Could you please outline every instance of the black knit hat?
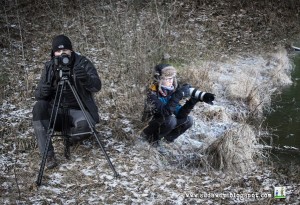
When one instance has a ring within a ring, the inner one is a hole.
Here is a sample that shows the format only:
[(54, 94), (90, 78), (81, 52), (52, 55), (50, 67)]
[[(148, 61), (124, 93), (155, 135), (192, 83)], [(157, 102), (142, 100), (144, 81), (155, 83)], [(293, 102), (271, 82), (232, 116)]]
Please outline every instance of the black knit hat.
[(70, 40), (67, 36), (63, 35), (59, 35), (55, 37), (54, 36), (52, 43), (52, 51), (53, 53), (57, 51), (62, 49), (66, 49), (73, 50), (72, 48), (72, 44)]

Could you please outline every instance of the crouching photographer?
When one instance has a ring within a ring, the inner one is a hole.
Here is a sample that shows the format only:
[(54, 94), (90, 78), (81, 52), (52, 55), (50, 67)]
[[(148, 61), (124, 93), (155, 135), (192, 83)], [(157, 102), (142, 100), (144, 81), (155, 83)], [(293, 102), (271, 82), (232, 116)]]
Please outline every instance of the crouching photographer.
[[(66, 36), (60, 35), (54, 38), (52, 43), (51, 60), (45, 63), (45, 67), (43, 71), (35, 93), (35, 98), (37, 101), (33, 108), (33, 126), (37, 141), (40, 153), (43, 155), (45, 149), (52, 110), (54, 106), (55, 97), (58, 95), (62, 96), (61, 104), (68, 109), (68, 116), (67, 116), (70, 127), (70, 132), (75, 135), (70, 139), (71, 143), (75, 143), (84, 139), (91, 134), (85, 134), (83, 135), (77, 134), (86, 132), (90, 130), (89, 125), (72, 91), (70, 86), (67, 87), (58, 94), (57, 94), (59, 83), (65, 76), (74, 86), (81, 100), (83, 105), (87, 111), (86, 114), (90, 121), (93, 125), (99, 122), (98, 108), (95, 103), (92, 94), (101, 90), (101, 81), (93, 64), (85, 57), (73, 52), (71, 40)], [(54, 168), (57, 164), (52, 143), (50, 138), (49, 148), (47, 154), (47, 168)], [(61, 131), (61, 126), (66, 116), (59, 108), (54, 130)]]
[[(193, 125), (193, 118), (189, 115), (191, 111), (198, 102), (204, 102), (209, 104), (213, 104), (214, 98), (214, 94), (199, 91), (198, 89), (193, 88), (187, 84), (180, 86), (177, 85), (176, 73), (176, 69), (172, 66), (168, 64), (160, 64), (155, 67), (154, 83), (149, 87), (143, 115), (143, 121), (149, 121), (148, 126), (143, 131), (142, 136), (150, 143), (154, 145), (158, 145), (159, 140), (163, 139), (168, 142), (172, 142)], [(179, 102), (185, 98), (187, 98), (186, 102), (181, 106)]]

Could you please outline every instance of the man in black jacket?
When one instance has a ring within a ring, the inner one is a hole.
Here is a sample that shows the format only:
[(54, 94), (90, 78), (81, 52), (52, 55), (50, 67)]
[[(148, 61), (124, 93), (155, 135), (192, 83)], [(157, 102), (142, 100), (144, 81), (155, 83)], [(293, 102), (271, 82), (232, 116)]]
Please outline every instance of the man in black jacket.
[[(74, 86), (85, 108), (88, 112), (87, 114), (91, 122), (95, 124), (99, 122), (98, 108), (95, 103), (92, 94), (101, 90), (101, 81), (94, 65), (85, 57), (78, 54), (73, 51), (72, 44), (69, 38), (64, 35), (59, 35), (54, 38), (52, 43), (51, 60), (45, 63), (45, 67), (43, 71), (35, 93), (35, 98), (37, 101), (33, 108), (33, 125), (40, 153), (43, 154), (47, 137), (47, 130), (49, 126), (50, 117), (59, 80), (60, 80), (59, 71), (57, 68), (57, 59), (63, 55), (67, 55), (71, 62), (67, 65), (70, 71), (70, 75), (69, 80)], [(82, 111), (79, 106), (69, 86), (66, 86), (66, 90), (63, 91), (62, 96), (62, 104), (69, 108), (69, 120), (71, 124), (71, 133), (73, 134), (91, 131)], [(57, 164), (54, 153), (54, 149), (50, 140), (50, 143), (47, 155), (47, 168), (54, 168)], [(90, 135), (78, 135), (72, 137), (69, 141), (74, 142), (82, 140)], [(61, 125), (62, 115), (59, 110), (55, 129), (60, 130), (59, 125)]]
[[(201, 92), (203, 96), (200, 99), (193, 96), (190, 90), (191, 86), (187, 84), (179, 86), (177, 85), (176, 74), (176, 69), (172, 66), (168, 64), (159, 64), (155, 66), (154, 83), (149, 87), (143, 115), (143, 122), (151, 118), (147, 127), (143, 131), (142, 136), (150, 143), (157, 145), (160, 139), (164, 138), (168, 142), (172, 142), (193, 125), (193, 118), (189, 114), (196, 104), (197, 102), (202, 101), (211, 104), (214, 99), (214, 94), (210, 93)], [(185, 98), (189, 99), (181, 106), (180, 101)]]

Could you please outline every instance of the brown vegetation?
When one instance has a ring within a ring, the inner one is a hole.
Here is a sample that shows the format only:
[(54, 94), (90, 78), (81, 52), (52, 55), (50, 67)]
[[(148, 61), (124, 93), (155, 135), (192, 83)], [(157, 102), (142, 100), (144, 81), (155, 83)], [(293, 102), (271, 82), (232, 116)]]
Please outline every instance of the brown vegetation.
[[(34, 176), (39, 159), (37, 151), (30, 151), (35, 145), (30, 119), (31, 115), (29, 111), (34, 103), (33, 93), (44, 62), (50, 58), (51, 39), (58, 34), (66, 34), (72, 40), (74, 49), (92, 60), (96, 66), (103, 82), (103, 90), (95, 96), (99, 107), (102, 120), (98, 127), (100, 132), (110, 131), (116, 140), (133, 139), (144, 125), (140, 122), (145, 88), (151, 80), (152, 69), (158, 62), (168, 62), (177, 67), (182, 81), (188, 79), (195, 85), (200, 85), (202, 89), (208, 90), (212, 89), (212, 79), (217, 80), (208, 71), (214, 66), (216, 61), (226, 61), (229, 56), (268, 52), (287, 45), (299, 36), (299, 24), (300, 2), (296, 0), (284, 1), (277, 0), (271, 1), (219, 0), (151, 1), (132, 0), (128, 1), (96, 1), (92, 0), (82, 1), (78, 0), (66, 1), (53, 0), (47, 1), (13, 0), (3, 0), (0, 10), (0, 98), (3, 112), (12, 112), (24, 108), (26, 113), (19, 113), (23, 118), (1, 119), (0, 126), (0, 137), (3, 141), (0, 153), (4, 154), (12, 152), (17, 156), (13, 164), (8, 164), (2, 171), (8, 173), (23, 170), (17, 162), (20, 153), (28, 153), (29, 164), (28, 179), (21, 182), (23, 192), (27, 184)], [(204, 119), (228, 119), (242, 123), (226, 132), (207, 149), (208, 159), (214, 162), (209, 164), (216, 168), (242, 171), (249, 168), (252, 163), (256, 153), (253, 154), (252, 143), (256, 142), (255, 135), (248, 125), (242, 124), (250, 118), (261, 116), (264, 105), (269, 103), (270, 99), (261, 96), (260, 88), (256, 84), (255, 77), (257, 70), (249, 69), (246, 74), (255, 76), (243, 82), (243, 86), (231, 84), (225, 92), (233, 100), (246, 102), (250, 112), (246, 114), (226, 113), (222, 107), (217, 110), (203, 111)], [(135, 162), (141, 163), (148, 159), (149, 150), (140, 150), (144, 154), (140, 160), (130, 161), (124, 155), (119, 157), (126, 169), (137, 169)], [(274, 85), (281, 85), (281, 80), (289, 81), (279, 71), (266, 72), (266, 76), (271, 74)], [(105, 192), (107, 184), (96, 184), (87, 176), (80, 183), (97, 187)], [(71, 196), (79, 196), (85, 185), (73, 184), (71, 188), (77, 190)], [(69, 174), (67, 180), (72, 180), (74, 176), (79, 179), (80, 175), (72, 169), (66, 169)], [(1, 177), (0, 180), (7, 180), (12, 184), (16, 184), (19, 192), (18, 177), (12, 183), (11, 176)], [(121, 150), (123, 145), (115, 145), (112, 154), (119, 154), (117, 148)], [(81, 154), (87, 158), (92, 154), (89, 148)], [(90, 166), (96, 170), (101, 170), (97, 164), (99, 160)], [(126, 132), (121, 128), (133, 127), (133, 132)], [(167, 175), (170, 170), (153, 169)], [(152, 168), (157, 165), (151, 161), (145, 168)], [(102, 182), (106, 180), (106, 175), (101, 171), (100, 176)], [(196, 160), (192, 162), (195, 166), (205, 162)], [(270, 56), (270, 62), (274, 62), (271, 58), (285, 60), (280, 57)], [(244, 138), (248, 138), (245, 144), (238, 144)], [(229, 147), (237, 148), (238, 152), (232, 152)], [(149, 176), (137, 176), (141, 181)], [(182, 174), (183, 170), (176, 170), (176, 174)], [(245, 156), (251, 163), (244, 163)], [(120, 196), (128, 189), (120, 190)], [(194, 176), (199, 182), (203, 179)], [(24, 191), (31, 194), (32, 189)], [(240, 89), (245, 89), (241, 96)], [(151, 157), (158, 157), (151, 152)], [(122, 169), (121, 162), (117, 169)], [(129, 124), (123, 120), (130, 120)], [(59, 140), (53, 143), (60, 144)], [(23, 195), (19, 193), (19, 199)], [(88, 202), (82, 199), (82, 203)]]

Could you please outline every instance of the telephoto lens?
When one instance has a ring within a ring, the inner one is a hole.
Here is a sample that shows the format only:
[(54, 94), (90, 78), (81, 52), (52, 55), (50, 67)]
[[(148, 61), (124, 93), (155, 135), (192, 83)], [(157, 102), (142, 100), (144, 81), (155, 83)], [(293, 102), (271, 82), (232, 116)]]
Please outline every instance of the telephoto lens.
[(213, 104), (212, 100), (213, 102), (215, 98), (215, 95), (211, 93), (207, 93), (199, 90), (195, 88), (190, 88), (189, 91), (190, 91), (190, 95), (191, 97), (196, 99), (200, 101), (202, 101), (208, 104), (213, 105)]
[(190, 91), (190, 96), (199, 100), (199, 101), (203, 101), (203, 97), (205, 93), (206, 92), (203, 92), (195, 88), (191, 88), (189, 89)]

